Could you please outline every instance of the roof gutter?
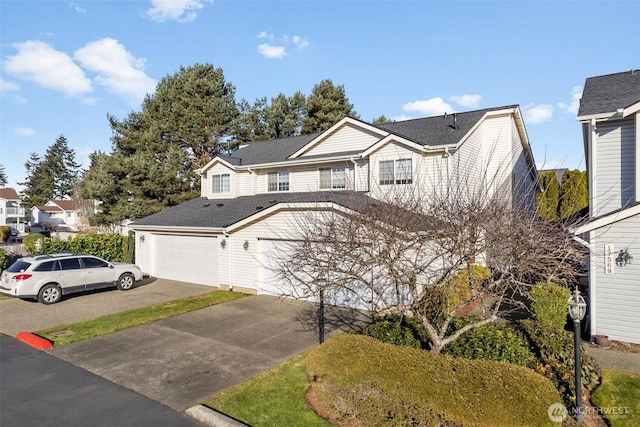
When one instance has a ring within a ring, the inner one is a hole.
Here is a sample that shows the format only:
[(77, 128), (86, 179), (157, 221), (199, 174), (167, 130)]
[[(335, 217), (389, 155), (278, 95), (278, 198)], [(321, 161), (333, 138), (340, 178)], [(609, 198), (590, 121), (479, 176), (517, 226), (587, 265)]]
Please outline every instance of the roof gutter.
[(290, 160), (270, 163), (255, 164), (244, 166), (235, 166), (235, 170), (247, 170), (252, 173), (254, 173), (253, 169), (262, 169), (285, 166), (312, 165), (317, 164), (321, 164), (334, 161), (346, 161), (351, 160), (355, 157), (362, 158), (361, 154), (355, 156), (351, 153), (350, 155), (316, 158), (304, 161), (299, 158)]
[(196, 227), (174, 226), (150, 225), (140, 225), (132, 224), (128, 226), (135, 231), (141, 231), (158, 232), (158, 234), (168, 234), (177, 232), (189, 234), (221, 234), (225, 232), (225, 228), (221, 227)]

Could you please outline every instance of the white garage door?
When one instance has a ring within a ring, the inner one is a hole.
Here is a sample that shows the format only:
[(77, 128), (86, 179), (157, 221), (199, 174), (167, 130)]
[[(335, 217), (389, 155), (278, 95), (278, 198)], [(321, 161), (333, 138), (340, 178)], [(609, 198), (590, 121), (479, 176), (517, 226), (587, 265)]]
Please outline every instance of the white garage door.
[(154, 235), (154, 249), (152, 275), (160, 278), (213, 286), (218, 286), (217, 265), (217, 237), (171, 235)]
[[(258, 292), (274, 295), (301, 296), (304, 290), (296, 291), (292, 290), (289, 283), (278, 276), (278, 264), (287, 261), (277, 254), (291, 249), (286, 241), (281, 241), (262, 239), (259, 242), (259, 253)], [(367, 292), (366, 288), (359, 289), (358, 286), (353, 286), (351, 291), (336, 289), (325, 292), (325, 302), (332, 305), (361, 309), (367, 310), (371, 309), (371, 304), (366, 302), (366, 300), (371, 300), (370, 292)], [(317, 296), (313, 296), (308, 300), (313, 301), (318, 301)], [(364, 300), (364, 296), (369, 297)]]

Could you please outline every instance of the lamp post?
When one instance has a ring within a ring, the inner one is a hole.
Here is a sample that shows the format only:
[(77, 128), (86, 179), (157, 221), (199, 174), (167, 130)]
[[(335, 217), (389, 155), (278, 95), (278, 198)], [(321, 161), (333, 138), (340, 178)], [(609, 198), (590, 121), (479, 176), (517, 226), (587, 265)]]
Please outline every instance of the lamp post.
[(586, 313), (586, 304), (577, 287), (568, 301), (568, 306), (569, 314), (574, 323), (574, 335), (575, 359), (574, 363), (575, 373), (576, 403), (576, 420), (578, 424), (582, 424), (581, 391), (581, 357), (580, 352), (581, 348), (580, 331), (580, 323)]

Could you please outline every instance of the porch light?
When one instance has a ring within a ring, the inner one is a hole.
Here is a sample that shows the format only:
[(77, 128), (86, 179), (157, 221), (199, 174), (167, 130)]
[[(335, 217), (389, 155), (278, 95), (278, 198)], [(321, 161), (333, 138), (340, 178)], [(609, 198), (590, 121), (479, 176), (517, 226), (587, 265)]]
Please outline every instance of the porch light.
[(586, 313), (586, 303), (576, 286), (573, 295), (569, 298), (568, 305), (569, 314), (574, 323), (574, 350), (575, 358), (574, 363), (576, 398), (576, 420), (578, 424), (582, 423), (582, 406), (581, 373), (581, 357), (580, 353), (581, 349), (580, 328), (580, 323)]
[(220, 243), (221, 248), (224, 249), (226, 245), (226, 239), (222, 239)]
[(619, 252), (616, 258), (616, 264), (617, 266), (622, 267), (627, 265), (632, 264), (633, 258), (633, 256), (629, 253), (628, 248), (623, 249), (619, 251)]
[(246, 239), (243, 244), (243, 246), (244, 250), (248, 250), (249, 244), (249, 243)]

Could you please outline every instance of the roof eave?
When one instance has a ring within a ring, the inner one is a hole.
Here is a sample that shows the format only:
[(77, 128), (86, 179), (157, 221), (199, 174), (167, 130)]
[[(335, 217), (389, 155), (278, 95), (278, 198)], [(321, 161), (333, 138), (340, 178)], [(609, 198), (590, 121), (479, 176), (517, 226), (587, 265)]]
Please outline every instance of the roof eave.
[(128, 226), (135, 231), (151, 231), (149, 232), (158, 231), (164, 233), (174, 233), (176, 232), (194, 234), (198, 233), (200, 234), (204, 233), (211, 234), (222, 234), (226, 228), (222, 227), (201, 227), (179, 226), (148, 225), (145, 225), (132, 223)]

